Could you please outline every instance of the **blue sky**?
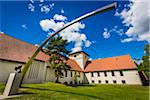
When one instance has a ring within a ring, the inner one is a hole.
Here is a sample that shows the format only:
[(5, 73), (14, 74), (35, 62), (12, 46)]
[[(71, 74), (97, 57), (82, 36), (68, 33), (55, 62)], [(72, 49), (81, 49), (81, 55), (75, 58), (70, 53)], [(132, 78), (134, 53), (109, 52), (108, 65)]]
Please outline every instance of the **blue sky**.
[[(41, 28), (40, 23), (41, 20), (50, 19), (56, 14), (65, 16), (66, 17), (68, 22), (86, 13), (106, 5), (114, 2), (102, 1), (90, 1), (86, 2), (82, 1), (49, 1), (43, 2), (35, 1), (37, 2), (25, 1), (2, 1), (0, 2), (1, 6), (0, 31), (1, 31), (8, 35), (19, 39), (27, 42), (31, 44), (41, 44), (41, 43), (47, 36), (48, 32), (45, 31)], [(84, 28), (79, 30), (79, 33), (83, 33), (86, 35), (86, 39), (91, 42), (91, 46), (85, 47), (83, 43), (82, 46), (82, 50), (88, 53), (92, 59), (102, 58), (127, 54), (129, 54), (134, 58), (142, 58), (140, 57), (144, 54), (143, 47), (144, 49), (144, 44), (148, 43), (147, 40), (137, 41), (122, 42), (121, 40), (122, 40), (129, 37), (129, 36), (125, 34), (125, 33), (129, 28), (129, 26), (125, 26), (122, 22), (124, 21), (119, 16), (115, 16), (116, 10), (113, 10), (106, 12), (86, 19), (80, 22), (86, 26)], [(129, 2), (121, 1), (122, 2), (118, 2), (119, 7), (118, 5), (117, 11), (120, 12), (125, 8), (125, 5), (129, 4)], [(41, 12), (41, 6), (39, 6), (39, 4), (46, 5), (52, 5), (52, 7), (50, 7), (50, 11), (46, 12), (45, 11)], [(70, 42), (68, 47), (67, 47), (71, 52), (71, 50), (74, 46), (75, 42)], [(28, 8), (29, 4), (31, 4), (35, 6), (34, 11), (32, 11)], [(122, 29), (124, 33), (120, 35), (116, 30), (118, 30), (119, 30)], [(106, 37), (104, 37), (104, 30), (108, 33)], [(117, 29), (115, 30), (113, 32), (112, 30), (113, 29)]]

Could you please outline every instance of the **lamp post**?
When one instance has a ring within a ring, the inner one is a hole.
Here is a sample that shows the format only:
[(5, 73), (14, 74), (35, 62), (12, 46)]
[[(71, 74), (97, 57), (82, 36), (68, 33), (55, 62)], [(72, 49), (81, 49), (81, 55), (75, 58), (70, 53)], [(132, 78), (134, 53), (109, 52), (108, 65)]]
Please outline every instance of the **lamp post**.
[(23, 80), (26, 73), (29, 67), (30, 66), (37, 55), (42, 49), (50, 39), (54, 37), (54, 36), (58, 34), (65, 29), (70, 26), (78, 22), (91, 16), (93, 16), (99, 13), (102, 13), (116, 8), (117, 4), (118, 3), (113, 3), (111, 4), (110, 4), (101, 8), (95, 10), (84, 15), (83, 15), (80, 17), (74, 20), (69, 23), (68, 22), (65, 26), (64, 24), (64, 27), (60, 28), (59, 30), (55, 32), (47, 38), (46, 39), (36, 50), (28, 61), (25, 65), (22, 71), (22, 80)]

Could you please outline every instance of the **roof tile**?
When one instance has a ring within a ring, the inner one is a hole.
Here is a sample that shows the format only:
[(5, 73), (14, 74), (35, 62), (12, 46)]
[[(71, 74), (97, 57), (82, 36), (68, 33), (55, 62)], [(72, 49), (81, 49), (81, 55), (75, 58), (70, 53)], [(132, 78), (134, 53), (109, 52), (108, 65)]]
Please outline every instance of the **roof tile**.
[(120, 56), (108, 58), (100, 59), (89, 61), (84, 71), (87, 72), (97, 71), (101, 71), (116, 70), (122, 70), (131, 69), (135, 69), (137, 68), (135, 64), (131, 58), (130, 55), (122, 55), (124, 56)]
[[(0, 34), (0, 59), (10, 60), (14, 61), (23, 62), (27, 62), (28, 60), (32, 55), (36, 49), (37, 47), (35, 46), (22, 41), (11, 37), (4, 34)], [(37, 56), (36, 58), (37, 60), (46, 61), (49, 59), (49, 56), (42, 52), (40, 52)]]
[[(37, 47), (28, 43), (22, 41), (11, 37), (6, 35), (7, 34), (0, 34), (0, 59), (7, 60), (15, 61), (19, 62), (23, 62), (24, 63), (28, 61), (28, 60), (32, 55), (36, 49)], [(74, 60), (68, 59), (67, 62), (68, 66), (69, 64), (71, 68), (71, 70), (82, 71), (82, 69), (80, 67)], [(48, 57), (50, 56), (42, 52), (39, 52), (39, 53), (36, 58), (38, 60), (44, 61), (48, 61), (50, 57)]]

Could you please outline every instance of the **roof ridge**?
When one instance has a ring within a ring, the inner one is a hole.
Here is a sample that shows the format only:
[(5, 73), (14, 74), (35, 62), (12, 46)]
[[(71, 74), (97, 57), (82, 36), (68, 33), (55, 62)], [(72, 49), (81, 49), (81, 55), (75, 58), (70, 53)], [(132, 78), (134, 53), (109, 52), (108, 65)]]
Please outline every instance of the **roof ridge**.
[[(112, 57), (102, 59), (98, 59), (94, 60), (88, 65), (87, 66), (85, 70), (86, 72), (93, 71), (99, 71), (114, 70), (118, 70), (133, 69), (137, 69), (137, 68), (130, 55), (128, 54), (126, 55), (124, 55)], [(118, 60), (115, 59), (118, 58)]]
[(98, 59), (100, 58), (92, 60), (91, 61), (103, 60), (104, 59), (115, 58), (120, 57), (127, 56), (131, 57), (130, 54), (127, 54), (123, 55), (115, 56), (104, 58)]
[[(76, 71), (82, 71), (83, 72), (84, 71), (75, 60), (69, 58), (68, 60), (69, 62), (69, 60), (77, 65), (78, 65), (78, 68), (81, 69)], [(73, 66), (72, 65), (72, 67), (73, 67)]]
[(75, 62), (80, 68), (82, 71), (82, 69), (78, 63), (74, 60), (69, 58), (71, 60)]

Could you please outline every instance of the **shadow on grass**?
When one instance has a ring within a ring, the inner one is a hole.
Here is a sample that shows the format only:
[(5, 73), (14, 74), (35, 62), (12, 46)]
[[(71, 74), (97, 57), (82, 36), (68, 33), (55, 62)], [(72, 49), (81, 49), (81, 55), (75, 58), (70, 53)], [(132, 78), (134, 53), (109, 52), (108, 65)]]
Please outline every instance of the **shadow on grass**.
[(83, 86), (88, 87), (96, 87), (96, 85), (86, 84), (76, 84), (78, 85), (72, 84), (66, 84), (66, 86), (77, 87), (85, 87)]
[(23, 94), (35, 94), (37, 93), (32, 93), (24, 91), (22, 92), (17, 93), (18, 95)]
[[(77, 93), (70, 91), (56, 90), (48, 89), (36, 88), (30, 87), (26, 87), (24, 86), (23, 88), (33, 89), (38, 90), (46, 90), (55, 92), (59, 92), (71, 94), (82, 96), (85, 96), (90, 97), (94, 99), (105, 99), (100, 97), (99, 97), (87, 94), (79, 93)], [(23, 92), (22, 94), (24, 94)]]

